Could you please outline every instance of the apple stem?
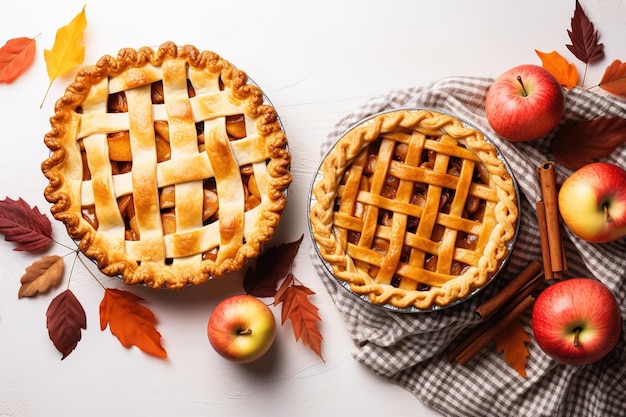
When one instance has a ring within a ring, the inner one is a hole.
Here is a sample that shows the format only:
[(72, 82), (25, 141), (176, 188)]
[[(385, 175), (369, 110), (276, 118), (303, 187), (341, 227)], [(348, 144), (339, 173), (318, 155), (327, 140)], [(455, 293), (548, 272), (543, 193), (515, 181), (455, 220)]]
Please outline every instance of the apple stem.
[(578, 348), (580, 345), (579, 336), (581, 330), (583, 330), (579, 327), (578, 326), (575, 330), (573, 343), (574, 347)]
[(605, 219), (607, 223), (611, 223), (612, 222), (612, 218), (609, 213), (608, 208), (608, 203), (604, 203), (603, 206), (604, 213), (605, 215)]
[(248, 329), (241, 330), (237, 333), (240, 335), (248, 335), (252, 334), (252, 330), (250, 328), (246, 328)]
[(525, 88), (524, 84), (522, 80), (522, 77), (518, 75), (516, 78), (517, 80), (520, 84), (522, 88), (523, 96), (526, 97), (527, 97), (528, 94)]

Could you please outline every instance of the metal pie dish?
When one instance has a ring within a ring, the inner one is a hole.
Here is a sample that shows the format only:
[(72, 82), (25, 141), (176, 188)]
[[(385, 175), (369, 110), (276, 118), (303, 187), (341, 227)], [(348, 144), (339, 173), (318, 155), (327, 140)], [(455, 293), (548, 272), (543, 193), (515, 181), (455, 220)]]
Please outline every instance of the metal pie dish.
[(332, 279), (344, 290), (355, 297), (371, 305), (388, 312), (407, 313), (426, 313), (444, 310), (457, 306), (474, 297), (481, 292), (498, 277), (506, 266), (516, 243), (520, 225), (520, 215), (521, 207), (519, 187), (510, 165), (498, 148), (481, 129), (461, 118), (447, 111), (433, 108), (422, 108), (405, 107), (376, 113), (364, 118), (345, 130), (332, 144), (322, 157), (314, 173), (309, 190), (309, 197), (307, 203), (307, 213), (310, 215), (312, 209), (317, 203), (313, 190), (317, 183), (323, 178), (322, 165), (339, 141), (353, 130), (368, 123), (377, 116), (400, 111), (430, 111), (453, 117), (460, 121), (464, 126), (475, 130), (483, 135), (484, 139), (494, 147), (498, 157), (503, 163), (506, 170), (510, 176), (515, 190), (518, 215), (515, 224), (515, 235), (506, 243), (507, 251), (505, 255), (499, 262), (498, 266), (483, 285), (470, 291), (467, 295), (442, 306), (435, 304), (428, 308), (419, 308), (412, 306), (401, 308), (388, 304), (379, 304), (371, 301), (368, 295), (355, 292), (350, 288), (350, 283), (337, 277), (334, 272), (332, 265), (322, 257), (319, 245), (313, 234), (313, 227), (310, 217), (308, 224), (309, 232), (316, 255), (326, 275)]

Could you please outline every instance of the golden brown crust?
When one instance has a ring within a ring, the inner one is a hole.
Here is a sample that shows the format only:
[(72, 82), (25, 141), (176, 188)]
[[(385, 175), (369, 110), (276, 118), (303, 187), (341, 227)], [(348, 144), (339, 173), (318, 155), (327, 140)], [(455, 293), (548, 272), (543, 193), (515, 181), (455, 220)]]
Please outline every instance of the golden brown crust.
[[(469, 295), (472, 291), (486, 284), (508, 252), (507, 244), (515, 235), (518, 212), (514, 183), (494, 146), (485, 140), (480, 132), (465, 126), (457, 118), (431, 111), (398, 110), (378, 115), (354, 127), (337, 142), (323, 160), (320, 169), (321, 176), (313, 186), (313, 202), (310, 213), (312, 232), (322, 259), (331, 267), (335, 276), (347, 283), (353, 292), (367, 296), (373, 304), (386, 304), (399, 308), (413, 307), (419, 309), (446, 306)], [(480, 219), (468, 219), (466, 214), (469, 198), (484, 201)], [(455, 246), (455, 241), (463, 232), (474, 237), (475, 242), (466, 247)], [(434, 155), (434, 166), (422, 167), (423, 156), (427, 153)], [(445, 213), (441, 211), (442, 193), (448, 193), (451, 201)], [(451, 159), (457, 160), (461, 173), (449, 174)], [(427, 257), (435, 259), (436, 267), (425, 267)], [(464, 267), (459, 276), (453, 272), (455, 263)], [(483, 183), (471, 179), (483, 171)], [(370, 145), (378, 147), (372, 156)], [(390, 196), (383, 190), (390, 184)], [(385, 223), (379, 219), (385, 216), (390, 220)], [(370, 166), (375, 159), (376, 169)]]
[[(286, 203), (286, 190), (291, 181), (289, 152), (286, 138), (273, 107), (264, 103), (263, 91), (248, 82), (246, 74), (213, 52), (200, 50), (189, 45), (179, 47), (170, 41), (157, 48), (121, 49), (116, 57), (105, 55), (95, 65), (82, 68), (55, 105), (55, 114), (50, 118), (51, 128), (43, 140), (52, 152), (42, 164), (42, 171), (49, 180), (43, 196), (50, 202), (53, 216), (64, 223), (69, 235), (79, 242), (80, 249), (97, 263), (100, 269), (108, 275), (121, 275), (127, 284), (143, 283), (152, 288), (180, 288), (188, 284), (198, 284), (241, 268), (246, 260), (258, 256), (275, 231)], [(124, 148), (118, 155), (133, 153), (132, 170), (122, 175), (112, 171), (108, 150), (110, 133), (123, 131), (130, 139), (130, 148)], [(159, 194), (163, 187), (176, 186), (177, 209), (170, 209), (165, 217), (175, 214), (175, 232), (164, 235), (163, 211), (159, 210)], [(209, 221), (203, 218), (203, 186), (208, 180), (217, 183), (220, 217)], [(167, 121), (169, 135), (166, 146), (172, 152), (157, 162), (160, 135), (153, 126), (158, 119)], [(224, 119), (239, 114), (245, 121), (245, 137), (233, 139), (224, 126)], [(106, 111), (108, 97), (121, 90), (130, 110), (117, 114)], [(248, 166), (249, 174), (254, 176), (254, 191), (261, 194), (248, 205), (249, 191), (242, 183), (239, 161)], [(131, 195), (133, 199), (133, 232), (129, 231), (128, 220), (121, 213), (120, 197)], [(163, 103), (153, 104), (150, 90), (155, 83), (163, 83)], [(189, 83), (195, 95), (191, 98), (186, 94)], [(202, 141), (198, 137), (197, 125), (202, 125)], [(91, 208), (94, 212), (91, 219), (83, 213)], [(88, 159), (88, 168), (83, 168), (83, 158)], [(133, 239), (126, 238), (129, 233), (136, 233)], [(219, 158), (210, 152), (221, 152)]]

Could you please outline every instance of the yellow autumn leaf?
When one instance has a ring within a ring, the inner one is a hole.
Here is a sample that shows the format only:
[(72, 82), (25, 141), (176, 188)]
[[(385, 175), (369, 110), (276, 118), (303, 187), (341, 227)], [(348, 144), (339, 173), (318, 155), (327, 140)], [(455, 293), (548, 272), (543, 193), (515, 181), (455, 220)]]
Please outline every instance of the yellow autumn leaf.
[(75, 16), (70, 23), (58, 29), (56, 33), (54, 44), (50, 50), (44, 50), (44, 57), (50, 82), (46, 96), (54, 80), (64, 75), (83, 62), (85, 48), (82, 44), (83, 36), (87, 23), (85, 11), (86, 4), (82, 9), (80, 13)]
[(578, 82), (578, 72), (576, 66), (568, 61), (556, 51), (553, 51), (549, 53), (545, 53), (538, 50), (534, 50), (542, 62), (542, 66), (555, 77), (560, 84), (568, 89), (574, 88)]

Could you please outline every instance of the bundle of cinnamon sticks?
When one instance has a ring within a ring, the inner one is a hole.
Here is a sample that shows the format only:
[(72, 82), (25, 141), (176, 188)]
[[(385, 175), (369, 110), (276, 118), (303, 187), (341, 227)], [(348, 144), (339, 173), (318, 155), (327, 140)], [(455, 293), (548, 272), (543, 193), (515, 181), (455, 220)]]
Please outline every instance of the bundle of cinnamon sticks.
[(544, 274), (546, 279), (555, 279), (562, 278), (563, 272), (567, 270), (567, 263), (562, 241), (560, 225), (560, 219), (558, 207), (558, 192), (556, 182), (555, 171), (553, 162), (547, 161), (540, 166), (537, 170), (539, 181), (541, 187), (542, 199), (536, 203), (541, 248), (544, 268)]
[(477, 307), (476, 312), (482, 321), (460, 342), (446, 352), (447, 361), (455, 361), (464, 365), (476, 354), (485, 347), (505, 328), (517, 317), (533, 305), (535, 298), (534, 293), (545, 280), (559, 279), (567, 269), (567, 263), (560, 228), (560, 219), (558, 207), (558, 194), (553, 162), (547, 161), (537, 168), (537, 173), (541, 190), (542, 198), (536, 204), (543, 265), (534, 259), (522, 271), (497, 294)]

